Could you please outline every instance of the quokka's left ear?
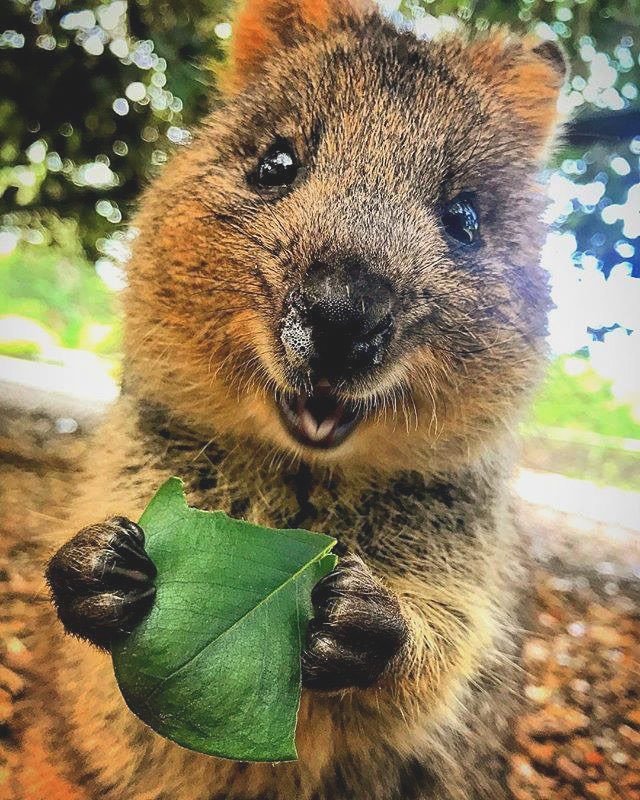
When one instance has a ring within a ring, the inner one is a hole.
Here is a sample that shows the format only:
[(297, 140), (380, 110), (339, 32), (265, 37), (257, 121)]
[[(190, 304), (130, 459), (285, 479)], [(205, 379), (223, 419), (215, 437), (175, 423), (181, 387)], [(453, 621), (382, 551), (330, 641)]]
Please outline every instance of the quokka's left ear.
[(489, 36), (471, 43), (472, 62), (474, 70), (483, 72), (491, 87), (508, 102), (514, 115), (531, 126), (532, 134), (544, 144), (552, 137), (558, 124), (557, 102), (559, 93), (568, 75), (568, 65), (561, 47), (554, 41), (538, 39), (530, 36), (522, 37), (515, 36), (504, 30), (498, 30)]
[(228, 64), (221, 77), (223, 91), (230, 94), (241, 89), (257, 75), (267, 61), (276, 57), (286, 48), (319, 35), (325, 31), (372, 12), (374, 8), (374, 0), (245, 0), (236, 14), (230, 43)]

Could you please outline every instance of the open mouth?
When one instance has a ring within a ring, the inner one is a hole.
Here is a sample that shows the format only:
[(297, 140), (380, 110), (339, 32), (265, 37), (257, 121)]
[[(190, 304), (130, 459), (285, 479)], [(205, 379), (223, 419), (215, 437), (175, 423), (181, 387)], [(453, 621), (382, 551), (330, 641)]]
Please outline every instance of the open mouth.
[(361, 421), (362, 417), (353, 404), (332, 394), (329, 386), (321, 384), (314, 387), (312, 395), (300, 394), (279, 400), (278, 405), (285, 426), (294, 439), (309, 448), (322, 449), (335, 448), (347, 439)]

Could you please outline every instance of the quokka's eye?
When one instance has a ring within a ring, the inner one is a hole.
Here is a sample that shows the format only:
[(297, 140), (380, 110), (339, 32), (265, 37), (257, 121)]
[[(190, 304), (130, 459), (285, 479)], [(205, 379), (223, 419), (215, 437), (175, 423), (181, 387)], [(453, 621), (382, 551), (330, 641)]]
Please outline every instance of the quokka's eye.
[(267, 188), (287, 186), (293, 183), (297, 175), (299, 167), (292, 145), (286, 139), (278, 138), (262, 158), (259, 163), (254, 175), (255, 182), (258, 186)]
[(446, 204), (442, 216), (442, 222), (447, 234), (463, 244), (470, 245), (477, 239), (479, 230), (479, 221), (478, 214), (474, 205), (472, 195), (467, 192), (462, 192)]

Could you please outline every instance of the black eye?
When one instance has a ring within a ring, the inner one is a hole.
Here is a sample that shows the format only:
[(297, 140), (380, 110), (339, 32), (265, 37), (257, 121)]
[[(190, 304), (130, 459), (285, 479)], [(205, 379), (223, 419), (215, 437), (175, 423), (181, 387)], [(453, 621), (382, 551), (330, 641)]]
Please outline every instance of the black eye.
[(442, 222), (447, 234), (462, 243), (468, 245), (472, 244), (477, 239), (479, 228), (479, 222), (478, 215), (473, 203), (472, 195), (467, 192), (463, 192), (458, 195), (445, 206), (442, 216)]
[(262, 187), (280, 187), (289, 185), (295, 180), (299, 168), (292, 145), (284, 139), (277, 139), (260, 161), (254, 175), (255, 184)]

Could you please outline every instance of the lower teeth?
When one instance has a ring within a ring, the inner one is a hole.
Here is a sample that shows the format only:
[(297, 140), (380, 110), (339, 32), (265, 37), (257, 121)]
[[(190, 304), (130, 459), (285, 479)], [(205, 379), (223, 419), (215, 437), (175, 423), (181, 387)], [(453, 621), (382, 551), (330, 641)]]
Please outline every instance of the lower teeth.
[(329, 437), (335, 427), (335, 419), (331, 418), (325, 420), (319, 424), (317, 422), (309, 412), (305, 410), (300, 420), (301, 426), (308, 438), (314, 441), (321, 441)]
[(345, 407), (343, 402), (336, 400), (334, 410), (329, 410), (326, 404), (322, 411), (330, 411), (320, 423), (309, 409), (309, 400), (314, 398), (305, 398), (299, 396), (281, 404), (286, 418), (291, 426), (298, 431), (310, 442), (322, 443), (337, 439), (351, 427), (355, 420), (355, 415), (349, 406)]

